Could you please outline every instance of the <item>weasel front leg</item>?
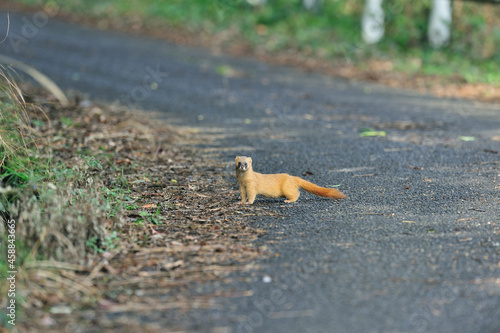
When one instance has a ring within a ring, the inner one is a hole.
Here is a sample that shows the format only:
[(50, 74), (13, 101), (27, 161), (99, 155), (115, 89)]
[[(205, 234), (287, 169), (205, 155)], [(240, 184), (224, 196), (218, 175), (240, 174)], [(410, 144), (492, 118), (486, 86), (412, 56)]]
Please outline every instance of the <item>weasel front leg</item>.
[(248, 199), (248, 203), (246, 204), (253, 204), (254, 201), (256, 197), (257, 193), (255, 190), (256, 189), (248, 189), (247, 191)]
[(240, 184), (240, 193), (241, 199), (240, 203), (243, 204), (245, 204), (247, 199), (246, 189), (242, 186)]

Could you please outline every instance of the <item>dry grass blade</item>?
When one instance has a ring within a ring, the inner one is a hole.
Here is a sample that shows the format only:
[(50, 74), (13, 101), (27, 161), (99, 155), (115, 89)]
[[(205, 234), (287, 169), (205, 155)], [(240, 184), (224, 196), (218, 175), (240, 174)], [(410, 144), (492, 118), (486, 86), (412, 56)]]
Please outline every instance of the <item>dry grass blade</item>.
[(16, 104), (20, 105), (24, 105), (25, 101), (22, 92), (15, 82), (9, 77), (8, 77), (6, 73), (7, 69), (5, 67), (0, 65), (0, 79), (2, 82), (2, 92), (8, 96), (10, 100), (11, 100)]
[(49, 260), (40, 260), (36, 261), (26, 262), (23, 267), (27, 270), (34, 269), (56, 269), (76, 271), (80, 271), (84, 272), (89, 271), (89, 267), (84, 265), (73, 264), (64, 262)]
[(27, 262), (22, 266), (25, 273), (21, 275), (30, 287), (29, 290), (37, 290), (39, 294), (44, 294), (48, 296), (54, 293), (54, 290), (65, 290), (64, 294), (68, 297), (71, 292), (77, 292), (93, 297), (98, 294), (98, 290), (85, 280), (78, 272), (88, 272), (89, 268), (86, 266), (51, 260), (42, 260), (38, 261), (31, 261)]
[(69, 101), (66, 96), (63, 92), (52, 80), (42, 73), (30, 66), (11, 58), (4, 55), (0, 55), (0, 62), (18, 69), (24, 72), (29, 75), (39, 83), (43, 87), (56, 97), (62, 106), (69, 106)]
[[(1, 147), (4, 152), (1, 156), (0, 165), (3, 165), (8, 156), (14, 156), (19, 153), (20, 150), (26, 150), (28, 145), (26, 138), (28, 133), (33, 133), (32, 129), (26, 125), (29, 120), (25, 107), (25, 102), (21, 91), (14, 81), (7, 76), (4, 66), (0, 66), (0, 98), (12, 103), (12, 105), (6, 104), (2, 104), (2, 111), (0, 114), (0, 119), (3, 124), (11, 124), (15, 126), (14, 128), (10, 128), (10, 126), (2, 126), (0, 129), (0, 141)], [(19, 135), (20, 142), (16, 142), (13, 140), (11, 131), (16, 131)]]
[(29, 279), (32, 281), (37, 281), (39, 285), (44, 287), (58, 290), (62, 289), (73, 291), (80, 292), (88, 296), (95, 296), (99, 294), (99, 290), (93, 286), (87, 285), (80, 283), (81, 277), (80, 279), (77, 275), (73, 275), (73, 278), (63, 277), (62, 273), (45, 270), (38, 270), (33, 272)]

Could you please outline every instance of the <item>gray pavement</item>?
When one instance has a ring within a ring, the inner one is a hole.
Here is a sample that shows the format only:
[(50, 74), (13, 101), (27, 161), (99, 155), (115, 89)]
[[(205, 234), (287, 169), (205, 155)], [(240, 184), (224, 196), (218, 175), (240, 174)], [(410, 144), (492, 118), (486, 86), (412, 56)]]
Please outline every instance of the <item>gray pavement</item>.
[[(141, 320), (159, 322), (167, 328), (215, 333), (214, 327), (225, 327), (232, 332), (500, 332), (500, 106), (461, 100), (442, 99), (372, 84), (355, 83), (289, 68), (271, 66), (254, 60), (217, 55), (201, 49), (179, 46), (141, 36), (131, 36), (70, 25), (49, 17), (44, 21), (36, 21), (34, 14), (12, 14), (11, 19), (11, 38), (0, 46), (0, 52), (33, 65), (55, 80), (63, 89), (80, 91), (95, 99), (160, 111), (168, 123), (183, 126), (192, 126), (217, 135), (217, 139), (204, 147), (222, 148), (213, 156), (227, 163), (221, 174), (237, 188), (231, 164), (236, 154), (253, 156), (254, 170), (265, 173), (288, 172), (305, 178), (321, 185), (338, 187), (350, 198), (337, 202), (303, 193), (296, 204), (285, 204), (280, 200), (258, 198), (255, 204), (276, 212), (277, 217), (253, 217), (247, 223), (270, 231), (258, 241), (267, 244), (278, 256), (260, 261), (263, 270), (237, 273), (233, 283), (209, 283), (193, 293), (216, 289), (253, 292), (251, 297), (218, 299), (221, 308), (184, 313), (164, 312), (141, 313)], [(361, 128), (372, 128), (387, 132), (386, 137), (360, 137)], [(463, 141), (464, 137), (473, 137), (475, 141)]]

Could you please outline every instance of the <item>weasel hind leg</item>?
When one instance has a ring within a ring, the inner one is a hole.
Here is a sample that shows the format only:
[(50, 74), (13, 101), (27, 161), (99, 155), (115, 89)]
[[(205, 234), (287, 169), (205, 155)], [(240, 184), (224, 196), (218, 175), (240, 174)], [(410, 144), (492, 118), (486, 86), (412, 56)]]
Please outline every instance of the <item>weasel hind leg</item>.
[(282, 190), (282, 195), (283, 195), (288, 199), (284, 202), (289, 203), (294, 202), (298, 200), (300, 193), (298, 184), (296, 182), (294, 177), (289, 176), (285, 182), (283, 183)]
[(286, 196), (287, 200), (283, 201), (286, 203), (291, 203), (297, 201), (299, 197), (300, 193), (298, 189), (294, 190), (296, 191), (289, 191), (283, 194)]

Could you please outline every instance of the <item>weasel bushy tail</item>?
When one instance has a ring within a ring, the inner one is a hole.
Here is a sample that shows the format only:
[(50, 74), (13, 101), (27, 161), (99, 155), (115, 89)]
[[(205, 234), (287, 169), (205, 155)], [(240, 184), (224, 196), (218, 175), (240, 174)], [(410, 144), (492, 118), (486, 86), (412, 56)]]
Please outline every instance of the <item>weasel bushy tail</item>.
[(298, 184), (300, 187), (306, 191), (322, 197), (325, 197), (339, 199), (344, 199), (348, 197), (342, 193), (338, 189), (328, 188), (321, 187), (300, 178), (299, 177), (300, 180)]

